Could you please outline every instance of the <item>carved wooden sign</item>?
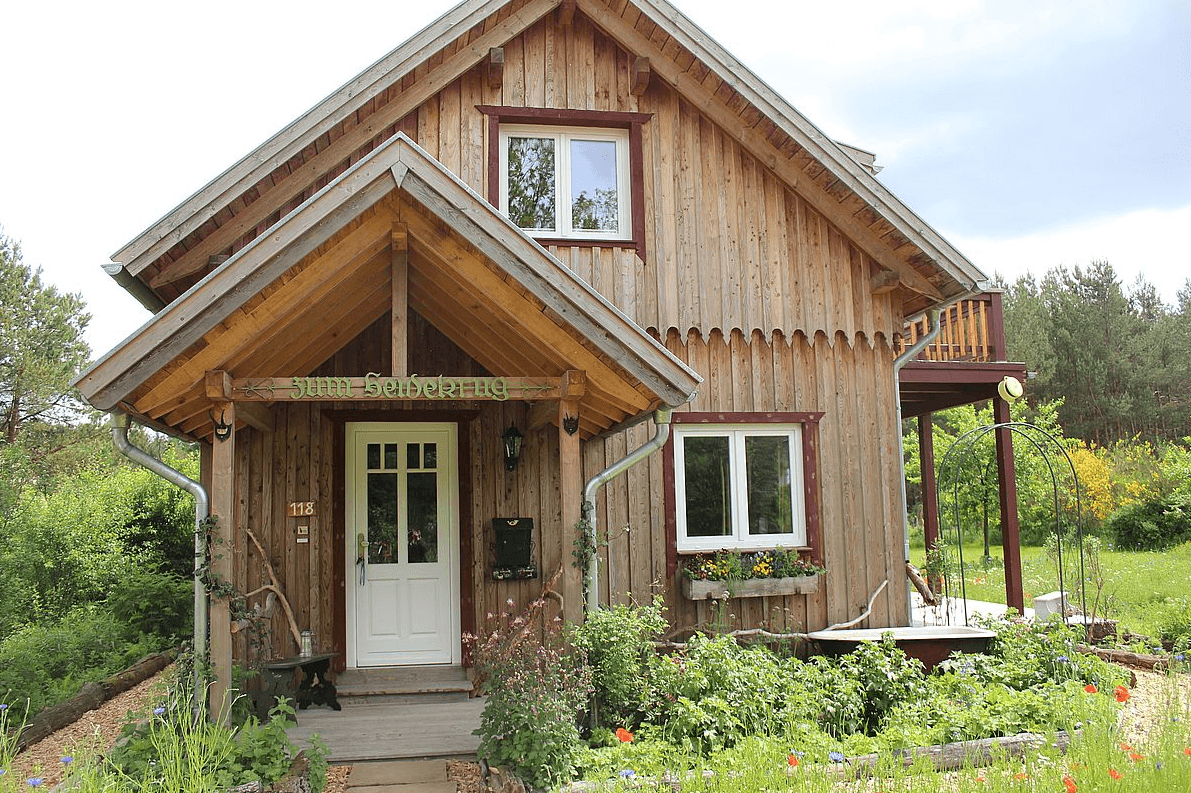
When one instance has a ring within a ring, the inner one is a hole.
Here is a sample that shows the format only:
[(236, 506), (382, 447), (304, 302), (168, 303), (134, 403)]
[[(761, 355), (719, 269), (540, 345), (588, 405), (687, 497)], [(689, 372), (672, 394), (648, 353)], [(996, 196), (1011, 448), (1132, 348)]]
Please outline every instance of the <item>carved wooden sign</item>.
[(374, 372), (361, 377), (321, 376), (232, 379), (231, 384), (231, 401), (338, 401), (401, 400), (424, 401), (453, 400), (535, 400), (558, 399), (562, 396), (562, 378), (524, 378), (468, 376), (420, 376), (414, 373), (406, 377), (389, 377)]

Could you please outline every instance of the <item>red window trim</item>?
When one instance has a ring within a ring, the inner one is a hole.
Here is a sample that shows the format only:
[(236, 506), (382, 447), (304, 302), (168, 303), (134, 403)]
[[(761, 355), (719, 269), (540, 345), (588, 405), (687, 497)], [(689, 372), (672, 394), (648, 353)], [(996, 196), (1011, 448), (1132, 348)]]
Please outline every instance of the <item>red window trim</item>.
[(652, 118), (651, 114), (624, 112), (476, 105), (477, 109), (488, 117), (488, 142), (487, 193), (490, 204), (498, 208), (500, 204), (499, 189), (500, 181), (499, 124), (531, 124), (547, 126), (581, 126), (629, 130), (629, 147), (631, 239), (603, 240), (559, 238), (535, 238), (542, 246), (553, 245), (575, 247), (633, 247), (643, 263), (645, 258), (644, 188), (642, 126)]
[[(677, 412), (671, 415), (672, 424), (800, 424), (802, 428), (802, 454), (807, 543), (811, 561), (818, 565), (823, 565), (821, 534), (817, 457), (819, 422), (825, 414), (821, 412)], [(667, 575), (672, 578), (678, 570), (679, 556), (677, 544), (674, 442), (672, 434), (667, 440), (663, 452), (663, 485), (664, 489)]]

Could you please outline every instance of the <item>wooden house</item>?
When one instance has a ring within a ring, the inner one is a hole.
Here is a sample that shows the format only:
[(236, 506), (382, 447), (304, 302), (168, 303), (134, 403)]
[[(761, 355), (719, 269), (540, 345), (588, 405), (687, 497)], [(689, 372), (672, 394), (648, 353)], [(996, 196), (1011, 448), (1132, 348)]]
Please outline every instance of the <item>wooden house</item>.
[[(465, 0), (219, 176), (116, 253), (109, 272), (156, 315), (77, 380), (93, 406), (202, 443), (203, 474), (222, 544), (216, 572), (244, 593), (277, 578), (300, 630), (310, 629), (341, 667), (464, 663), (460, 638), (510, 601), (525, 605), (555, 572), (566, 617), (583, 615), (583, 572), (572, 564), (586, 484), (662, 432), (666, 445), (594, 491), (592, 515), (600, 537), (593, 599), (609, 605), (662, 597), (676, 627), (713, 619), (713, 604), (683, 597), (679, 568), (696, 551), (794, 548), (828, 570), (809, 591), (732, 601), (733, 624), (809, 631), (858, 616), (883, 580), (866, 626), (908, 623), (896, 357), (907, 319), (979, 292), (983, 274), (874, 178), (871, 154), (836, 144), (665, 0)], [(217, 670), (253, 660), (224, 603), (212, 605), (211, 646)], [(532, 527), (531, 571), (496, 566), (494, 521)], [(274, 656), (298, 652), (280, 614), (271, 635)], [(506, 462), (504, 443), (519, 434), (519, 458)]]

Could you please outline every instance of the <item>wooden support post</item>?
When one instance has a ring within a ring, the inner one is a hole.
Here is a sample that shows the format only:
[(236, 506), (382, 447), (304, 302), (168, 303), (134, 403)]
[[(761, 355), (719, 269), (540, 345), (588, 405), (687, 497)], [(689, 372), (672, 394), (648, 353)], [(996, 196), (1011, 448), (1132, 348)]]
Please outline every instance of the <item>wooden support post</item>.
[(939, 538), (939, 521), (937, 487), (935, 475), (935, 462), (933, 444), (933, 415), (928, 413), (918, 417), (919, 445), (925, 546), (928, 551), (935, 547)]
[(563, 378), (563, 397), (558, 404), (558, 425), (560, 456), (561, 524), (562, 558), (564, 562), (562, 593), (564, 600), (564, 620), (580, 622), (583, 616), (583, 582), (586, 572), (571, 564), (571, 554), (577, 525), (582, 515), (583, 484), (580, 438), (577, 428), (573, 433), (567, 431), (566, 426), (575, 426), (580, 414), (580, 400), (585, 388), (585, 372), (568, 371)]
[(489, 49), (489, 59), (487, 69), (487, 82), (489, 87), (493, 89), (500, 89), (503, 84), (504, 54), (503, 47), (494, 47)]
[[(1012, 431), (1007, 427), (995, 429), (1000, 503), (1001, 523), (1007, 604), (1020, 612), (1024, 611), (1024, 604), (1016, 480), (1013, 453)], [(994, 420), (998, 425), (1010, 421), (1010, 411), (1008, 403), (998, 397), (994, 397)]]
[(391, 374), (395, 377), (404, 377), (408, 375), (408, 235), (404, 224), (394, 224), (392, 232), (392, 263), (391, 267), (392, 291), (391, 314)]
[[(235, 457), (235, 402), (215, 402), (212, 413), (233, 428), (225, 439), (214, 438), (212, 442), (211, 515), (218, 521), (213, 542), (209, 550), (211, 572), (217, 581), (232, 583), (236, 496), (234, 471)], [(231, 703), (228, 693), (232, 686), (232, 640), (229, 604), (228, 599), (212, 599), (209, 612), (210, 646), (210, 662), (216, 679), (209, 690), (210, 713), (224, 723), (229, 720)]]

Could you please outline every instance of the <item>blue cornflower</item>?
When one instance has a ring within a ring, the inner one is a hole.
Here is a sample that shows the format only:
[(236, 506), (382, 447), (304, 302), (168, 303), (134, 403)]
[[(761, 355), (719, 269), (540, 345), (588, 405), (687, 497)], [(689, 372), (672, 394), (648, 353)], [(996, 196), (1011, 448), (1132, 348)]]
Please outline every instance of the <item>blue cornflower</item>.
[(4, 776), (7, 772), (7, 769), (0, 769), (0, 777)]
[(1179, 653), (1174, 656), (1174, 657), (1176, 661), (1182, 662), (1185, 658), (1184, 654), (1180, 653)]
[(156, 707), (153, 711), (154, 715), (161, 715), (165, 713), (166, 709), (163, 707)]
[(625, 769), (620, 771), (619, 772), (619, 776), (624, 779), (631, 779), (635, 778), (636, 774), (635, 770), (629, 769)]
[(1156, 770), (1162, 770), (1163, 766), (1162, 762), (1157, 760), (1155, 764)]
[(9, 705), (4, 703), (0, 703), (0, 711), (8, 710), (9, 706)]
[(43, 778), (34, 777), (27, 779), (27, 784), (31, 787), (37, 787), (41, 786), (43, 782)]
[(804, 757), (805, 753), (806, 752), (795, 750), (791, 750), (790, 754), (792, 754), (797, 757), (800, 758)]
[(1056, 658), (1056, 662), (1061, 663), (1069, 663), (1070, 659), (1065, 655), (1061, 655)]
[(70, 755), (60, 757), (62, 763), (65, 765), (68, 765), (72, 763), (74, 758)]
[(843, 753), (838, 751), (831, 751), (828, 756), (829, 760), (834, 763), (840, 763), (844, 762), (845, 757)]

